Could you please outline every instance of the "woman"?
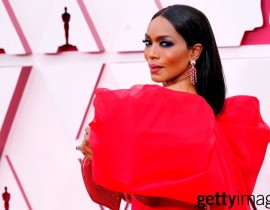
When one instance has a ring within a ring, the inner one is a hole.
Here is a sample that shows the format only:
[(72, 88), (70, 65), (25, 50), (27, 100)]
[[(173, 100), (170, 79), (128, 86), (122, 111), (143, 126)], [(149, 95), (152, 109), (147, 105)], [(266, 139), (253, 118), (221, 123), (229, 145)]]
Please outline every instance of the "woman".
[[(258, 102), (256, 98), (240, 96), (225, 100), (225, 85), (221, 62), (212, 29), (205, 15), (197, 9), (184, 5), (173, 5), (161, 10), (154, 15), (147, 29), (144, 40), (145, 46), (144, 54), (149, 66), (152, 81), (163, 83), (163, 87), (154, 85), (135, 86), (126, 90), (119, 90), (97, 89), (95, 101), (95, 118), (90, 124), (91, 129), (90, 136), (91, 147), (88, 141), (90, 130), (86, 129), (85, 139), (80, 150), (92, 163), (94, 185), (101, 185), (103, 191), (109, 190), (123, 193), (126, 200), (132, 202), (132, 209), (136, 210), (167, 209), (165, 210), (206, 208), (215, 209), (249, 209), (249, 200), (236, 203), (229, 200), (236, 195), (251, 195), (263, 160), (269, 138), (269, 129), (260, 116), (258, 109)], [(243, 119), (243, 113), (251, 114)], [(92, 186), (90, 194), (96, 189)], [(251, 149), (256, 147), (256, 152)]]

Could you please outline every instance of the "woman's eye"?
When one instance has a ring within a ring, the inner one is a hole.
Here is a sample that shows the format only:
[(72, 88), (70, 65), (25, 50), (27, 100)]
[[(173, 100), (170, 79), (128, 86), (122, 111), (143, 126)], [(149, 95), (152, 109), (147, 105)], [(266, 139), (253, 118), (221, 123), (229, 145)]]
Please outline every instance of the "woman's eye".
[(165, 47), (169, 47), (173, 46), (173, 43), (169, 41), (161, 41), (160, 44), (160, 46)]
[(146, 45), (144, 46), (150, 46), (151, 45), (151, 41), (146, 39), (141, 41)]

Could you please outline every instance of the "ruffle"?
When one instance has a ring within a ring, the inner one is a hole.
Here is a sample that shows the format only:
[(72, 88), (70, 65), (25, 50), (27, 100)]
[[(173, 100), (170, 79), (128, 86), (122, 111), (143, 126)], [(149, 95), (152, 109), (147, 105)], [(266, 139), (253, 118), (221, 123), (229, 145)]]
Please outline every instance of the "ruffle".
[(270, 140), (270, 133), (268, 125), (264, 122), (261, 116), (260, 111), (260, 106), (259, 101), (256, 97), (252, 96), (241, 95), (239, 96), (234, 96), (227, 99), (223, 110), (221, 114), (217, 117), (217, 122), (222, 130), (226, 140), (228, 143), (235, 159), (241, 171), (242, 176), (246, 186), (248, 194), (252, 194), (256, 181), (259, 172), (265, 155), (267, 146)]
[[(95, 111), (95, 117), (91, 124), (90, 141), (93, 152), (94, 160), (92, 165), (93, 169), (93, 178), (95, 182), (113, 191), (149, 196), (165, 197), (196, 204), (198, 194), (213, 194), (217, 192), (225, 192), (229, 194), (246, 193), (246, 184), (249, 192), (253, 189), (255, 181), (265, 153), (266, 145), (269, 140), (269, 128), (259, 119), (252, 119), (258, 117), (258, 107), (252, 107), (257, 109), (252, 116), (241, 116), (238, 109), (239, 101), (254, 102), (254, 98), (245, 97), (228, 99), (223, 113), (216, 119), (211, 108), (201, 96), (193, 94), (170, 90), (156, 85), (138, 85), (129, 89), (111, 90), (103, 88), (95, 90), (96, 97), (94, 101)], [(246, 137), (246, 128), (240, 133), (239, 126), (249, 127), (250, 138)], [(252, 146), (244, 146), (243, 142), (248, 143), (252, 142)], [(249, 154), (252, 150), (253, 155), (249, 159)], [(242, 173), (252, 173), (246, 176)]]

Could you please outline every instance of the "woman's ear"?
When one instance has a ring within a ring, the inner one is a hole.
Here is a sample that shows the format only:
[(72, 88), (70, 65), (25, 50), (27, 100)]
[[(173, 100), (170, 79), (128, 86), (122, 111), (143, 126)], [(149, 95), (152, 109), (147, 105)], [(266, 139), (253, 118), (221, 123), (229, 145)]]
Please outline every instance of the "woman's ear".
[(191, 58), (196, 61), (200, 56), (201, 53), (203, 49), (203, 46), (199, 43), (195, 44), (194, 44), (191, 49)]

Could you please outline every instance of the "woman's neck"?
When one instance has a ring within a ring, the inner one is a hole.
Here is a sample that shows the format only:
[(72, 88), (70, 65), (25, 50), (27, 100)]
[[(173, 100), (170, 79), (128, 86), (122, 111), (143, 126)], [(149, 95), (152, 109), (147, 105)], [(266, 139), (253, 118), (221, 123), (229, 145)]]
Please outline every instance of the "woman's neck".
[(196, 86), (191, 83), (190, 75), (191, 77), (190, 69), (188, 69), (183, 73), (181, 74), (177, 77), (171, 80), (164, 82), (163, 81), (163, 86), (166, 88), (177, 91), (187, 92), (197, 94), (197, 92), (195, 87)]

